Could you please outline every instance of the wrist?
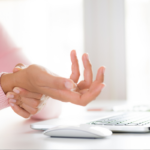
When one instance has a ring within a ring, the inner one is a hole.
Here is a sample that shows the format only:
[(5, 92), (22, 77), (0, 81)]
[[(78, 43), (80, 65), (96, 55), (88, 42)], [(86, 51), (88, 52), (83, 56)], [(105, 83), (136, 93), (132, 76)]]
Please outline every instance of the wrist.
[(6, 94), (8, 92), (12, 91), (15, 85), (14, 74), (12, 73), (4, 73), (1, 77), (0, 82), (1, 80), (1, 87), (4, 93)]

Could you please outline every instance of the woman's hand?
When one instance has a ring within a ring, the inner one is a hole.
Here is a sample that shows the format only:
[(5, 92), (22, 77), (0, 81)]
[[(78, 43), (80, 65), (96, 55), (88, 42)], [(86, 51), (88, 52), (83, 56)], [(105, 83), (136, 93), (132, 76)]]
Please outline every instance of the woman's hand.
[[(7, 96), (8, 100), (9, 103), (14, 112), (21, 116), (25, 118), (29, 118), (31, 115), (35, 115), (37, 112), (41, 110), (46, 103), (47, 97), (41, 94), (35, 93), (30, 92), (24, 89), (17, 87), (16, 86), (13, 90), (13, 92), (8, 92), (6, 96)], [(17, 72), (27, 67), (23, 64), (19, 63), (20, 64), (17, 64), (13, 70), (13, 73)]]
[(84, 67), (84, 80), (79, 83), (77, 83), (79, 79), (80, 75), (78, 60), (76, 55), (76, 51), (74, 49), (71, 53), (72, 69), (72, 73), (70, 77), (70, 79), (74, 81), (77, 84), (75, 90), (73, 91), (60, 90), (52, 89), (54, 97), (57, 99), (59, 99), (62, 101), (69, 102), (80, 105), (84, 106), (86, 105), (97, 97), (101, 92), (105, 85), (103, 82), (104, 82), (104, 77), (105, 67), (101, 67), (99, 68), (97, 74), (96, 79), (94, 82), (93, 79), (92, 66), (89, 60), (89, 57), (87, 53), (83, 54), (82, 59)]
[(38, 107), (41, 102), (41, 100), (40, 100), (42, 96), (42, 95), (37, 93), (33, 93), (21, 88), (19, 88), (17, 87), (12, 90), (15, 92), (8, 92), (6, 96), (7, 96), (9, 103), (11, 107), (14, 111), (16, 113), (21, 116), (25, 118), (29, 118), (32, 115), (36, 114), (39, 110), (39, 108)]
[[(32, 65), (20, 71), (13, 74), (8, 74), (6, 79), (6, 74), (4, 80), (3, 76), (5, 75), (2, 76), (1, 81), (2, 89), (4, 84), (2, 84), (6, 82), (9, 83), (7, 79), (12, 78), (13, 82), (12, 87), (13, 89), (14, 86), (21, 87), (28, 90), (29, 91), (33, 92), (47, 95), (55, 99), (57, 99), (66, 102), (72, 102), (72, 103), (84, 106), (94, 99), (98, 96), (105, 85), (103, 84), (105, 67), (101, 67), (99, 68), (97, 73), (96, 80), (93, 82), (92, 72), (91, 65), (89, 61), (88, 56), (87, 54), (84, 54), (82, 58), (85, 70), (84, 71), (84, 81), (82, 81), (78, 84), (76, 85), (74, 84), (78, 82), (79, 74), (79, 69), (78, 62), (75, 51), (71, 51), (72, 70), (72, 74), (70, 78), (71, 79), (67, 79), (59, 77), (49, 72), (44, 68), (40, 66), (36, 65)], [(74, 91), (72, 90), (75, 89)], [(8, 90), (11, 91), (13, 90)]]
[[(76, 52), (74, 49), (71, 53), (72, 70), (72, 75), (71, 73), (70, 79), (72, 79), (77, 85), (77, 88), (74, 90), (82, 94), (87, 92), (91, 86), (93, 82), (93, 77), (92, 66), (89, 60), (89, 55), (87, 53), (83, 54), (82, 59), (84, 67), (84, 80), (80, 82), (77, 84), (78, 80), (79, 80), (80, 74), (79, 68), (78, 61), (76, 54)], [(97, 79), (96, 77), (95, 83), (95, 85), (97, 80), (98, 82), (98, 79), (101, 84), (102, 82), (101, 86), (103, 86), (104, 78), (105, 67), (100, 67), (97, 74)]]
[[(83, 54), (82, 61), (83, 61), (84, 69), (84, 80), (79, 83), (77, 83), (80, 76), (79, 67), (77, 58), (75, 50), (74, 49), (71, 53), (72, 69), (72, 73), (70, 77), (70, 82), (71, 80), (74, 85), (74, 89), (73, 87), (72, 90), (68, 90), (61, 88), (56, 88), (51, 86), (53, 86), (53, 82), (51, 79), (51, 82), (46, 84), (45, 82), (49, 80), (50, 76), (45, 76), (48, 74), (52, 75), (49, 73), (42, 67), (34, 65), (30, 66), (30, 68), (27, 68), (27, 73), (30, 81), (34, 86), (35, 91), (32, 92), (35, 92), (42, 93), (49, 96), (54, 99), (60, 100), (64, 102), (70, 102), (75, 104), (84, 106), (86, 105), (93, 100), (100, 94), (102, 89), (104, 88), (105, 84), (103, 83), (104, 79), (104, 75), (105, 69), (104, 67), (100, 67), (98, 70), (96, 78), (96, 79), (94, 82), (93, 79), (92, 66), (90, 63), (89, 58), (87, 53)], [(41, 73), (36, 78), (36, 74), (37, 76), (39, 69)], [(53, 76), (54, 82), (57, 77), (55, 76)], [(60, 83), (58, 82), (57, 82), (58, 84)], [(31, 90), (30, 88), (29, 91)], [(45, 74), (46, 71), (46, 75)]]

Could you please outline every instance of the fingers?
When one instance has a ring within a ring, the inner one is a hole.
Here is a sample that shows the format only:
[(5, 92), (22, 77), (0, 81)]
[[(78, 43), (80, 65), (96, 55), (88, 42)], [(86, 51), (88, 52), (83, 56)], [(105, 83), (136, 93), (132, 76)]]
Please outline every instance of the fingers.
[(38, 108), (37, 108), (40, 103), (40, 100), (39, 102), (34, 99), (31, 99), (27, 98), (29, 99), (23, 98), (20, 100), (19, 100), (15, 97), (14, 99), (10, 99), (8, 100), (10, 105), (14, 105), (12, 104), (16, 105), (21, 108), (25, 110), (29, 113), (32, 114), (32, 115), (37, 113), (38, 112)]
[(105, 68), (103, 67), (101, 67), (98, 71), (96, 79), (91, 85), (89, 89), (90, 90), (83, 90), (79, 91), (82, 93), (70, 91), (64, 90), (59, 90), (47, 88), (43, 88), (43, 90), (41, 87), (41, 91), (45, 92), (45, 94), (51, 96), (52, 98), (60, 100), (65, 102), (69, 102), (80, 105), (84, 106), (88, 104), (89, 102), (93, 100), (100, 94), (102, 89), (104, 88), (105, 84), (103, 84), (104, 78), (104, 74)]
[(30, 98), (37, 99), (41, 99), (42, 95), (43, 94), (33, 93), (35, 92), (30, 92), (22, 88), (17, 87), (16, 86), (13, 90), (14, 93), (18, 94), (22, 97)]
[(28, 112), (31, 114), (36, 114), (38, 110), (38, 107), (41, 102), (40, 99), (37, 99), (25, 97), (19, 95), (13, 92), (8, 92), (7, 94), (7, 98), (10, 100), (8, 100), (10, 104), (14, 104), (18, 105), (23, 108)]
[(17, 64), (13, 70), (13, 73), (17, 72), (21, 70), (26, 67), (24, 64), (20, 63), (18, 64)]
[(91, 63), (90, 63), (88, 54), (85, 53), (82, 58), (83, 63), (84, 67), (84, 81), (81, 81), (78, 85), (79, 88), (82, 89), (89, 88), (91, 86), (93, 78), (92, 67)]
[(102, 83), (104, 82), (104, 79), (105, 67), (103, 66), (99, 68), (97, 73), (96, 80)]
[(11, 105), (10, 103), (11, 107), (15, 113), (16, 113), (24, 118), (29, 118), (30, 117), (30, 113), (29, 113), (25, 110), (16, 105), (17, 104), (11, 103)]
[(80, 104), (79, 105), (85, 106), (90, 102), (96, 98), (101, 92), (102, 90), (105, 86), (105, 84), (101, 83), (102, 84), (97, 83), (93, 83), (91, 87), (91, 89), (89, 89), (89, 91), (85, 93), (81, 96), (81, 100), (77, 102)]
[(76, 84), (78, 82), (80, 75), (79, 67), (78, 60), (76, 55), (76, 51), (74, 49), (73, 51), (72, 49), (71, 53), (70, 57), (71, 55), (72, 69), (72, 73), (70, 77), (70, 79), (72, 79)]
[(83, 104), (83, 106), (88, 104), (91, 100), (93, 100), (100, 94), (102, 90), (105, 86), (105, 84), (103, 84), (104, 80), (104, 77), (105, 67), (100, 67), (97, 73), (96, 79), (92, 84), (88, 92), (86, 92), (81, 96), (81, 100), (80, 102), (82, 106)]
[(40, 100), (30, 98), (22, 97), (21, 97), (20, 101), (29, 106), (33, 108), (37, 108), (40, 103)]
[(8, 97), (6, 98), (13, 100), (13, 102), (17, 104), (18, 106), (20, 103), (20, 101), (30, 106), (30, 107), (37, 108), (40, 103), (40, 100), (32, 98), (23, 97), (17, 94), (12, 92), (8, 92), (6, 96)]
[(37, 113), (38, 112), (38, 108), (29, 107), (31, 106), (29, 105), (28, 105), (22, 102), (20, 106), (20, 107), (24, 109), (28, 112), (33, 115)]
[(58, 90), (54, 89), (44, 88), (43, 91), (45, 91), (47, 95), (51, 95), (52, 98), (63, 101), (64, 102), (69, 102), (79, 105), (84, 106), (88, 104), (89, 102), (93, 100), (98, 96), (105, 85), (96, 81), (96, 82), (93, 83), (90, 90), (87, 90), (82, 93), (72, 91), (62, 90)]

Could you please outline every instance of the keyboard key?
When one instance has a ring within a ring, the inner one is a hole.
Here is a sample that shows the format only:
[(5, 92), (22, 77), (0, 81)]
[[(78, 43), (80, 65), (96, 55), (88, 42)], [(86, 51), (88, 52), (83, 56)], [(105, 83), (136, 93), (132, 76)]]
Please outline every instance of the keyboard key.
[(137, 124), (131, 123), (132, 124), (127, 124), (127, 126), (137, 126)]
[(126, 124), (115, 124), (115, 126), (126, 126)]
[(107, 124), (103, 124), (106, 125), (116, 125), (114, 124), (109, 123)]
[(104, 125), (104, 123), (97, 122), (93, 122), (92, 124), (99, 125)]

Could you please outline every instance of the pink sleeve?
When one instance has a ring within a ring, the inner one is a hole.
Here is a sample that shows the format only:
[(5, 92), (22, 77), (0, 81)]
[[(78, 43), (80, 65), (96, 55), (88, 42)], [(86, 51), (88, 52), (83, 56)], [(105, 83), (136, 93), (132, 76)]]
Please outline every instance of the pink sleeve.
[[(1, 87), (1, 83), (0, 85), (0, 110), (9, 106), (7, 98)], [(0, 73), (0, 79), (1, 77), (1, 76), (3, 73), (4, 72)]]
[[(12, 72), (12, 71), (16, 64), (21, 63), (26, 64), (24, 65), (29, 65), (31, 64), (29, 60), (28, 60), (20, 49), (20, 48), (17, 47), (11, 39), (3, 28), (1, 24), (0, 25), (0, 72)], [(48, 119), (53, 118), (59, 115), (61, 110), (61, 102), (59, 102), (56, 100), (49, 99), (48, 102), (43, 110), (37, 114), (35, 116), (36, 119)], [(7, 99), (0, 86), (0, 109), (4, 108), (8, 106), (9, 106), (8, 103)], [(34, 116), (31, 117), (34, 118)]]
[(0, 72), (12, 72), (12, 71), (16, 64), (21, 63), (23, 63), (27, 65), (31, 64), (29, 60), (25, 57), (23, 53), (20, 49), (20, 48), (17, 47), (8, 35), (6, 31), (3, 28), (1, 24), (0, 25)]

